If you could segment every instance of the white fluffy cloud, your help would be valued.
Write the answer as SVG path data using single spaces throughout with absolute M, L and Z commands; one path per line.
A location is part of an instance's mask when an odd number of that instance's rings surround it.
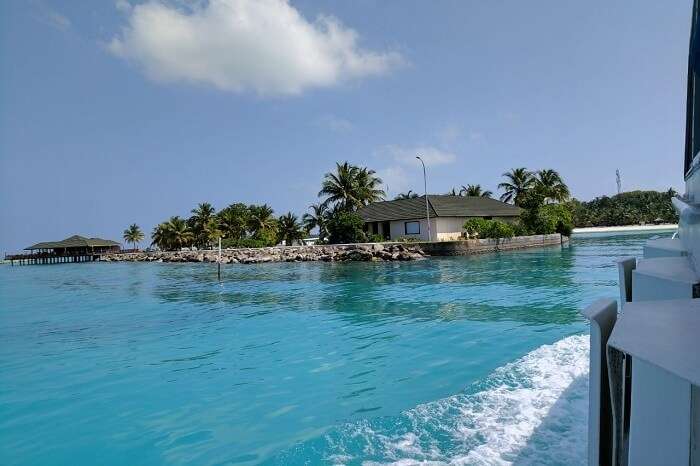
M 390 155 L 395 161 L 405 165 L 415 165 L 421 163 L 415 158 L 420 155 L 427 166 L 433 166 L 453 163 L 456 159 L 456 155 L 450 152 L 439 149 L 435 147 L 428 146 L 408 147 L 402 146 L 390 145 L 385 147 L 379 152 Z
M 423 189 L 422 167 L 416 156 L 420 155 L 427 167 L 450 164 L 456 161 L 457 157 L 454 153 L 430 146 L 417 146 L 413 147 L 394 145 L 389 145 L 381 148 L 377 151 L 377 155 L 381 158 L 387 159 L 388 165 L 378 170 L 378 174 L 383 181 L 390 198 L 397 193 L 411 189 L 415 192 L 422 193 Z
M 252 90 L 262 94 L 297 94 L 308 88 L 330 86 L 342 81 L 385 73 L 402 61 L 398 53 L 363 50 L 358 46 L 358 34 L 331 16 L 321 16 L 310 23 L 286 0 L 212 0 L 198 4 L 187 9 L 172 2 L 168 3 L 152 0 L 128 9 L 122 8 L 127 14 L 127 22 L 119 35 L 113 38 L 109 45 L 110 51 L 141 66 L 150 78 L 162 81 L 186 81 L 211 85 L 224 90 L 239 92 Z

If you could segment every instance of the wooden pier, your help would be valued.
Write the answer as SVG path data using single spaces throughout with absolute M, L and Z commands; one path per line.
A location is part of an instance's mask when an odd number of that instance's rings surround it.
M 102 254 L 109 254 L 121 251 L 121 245 L 114 241 L 97 238 L 86 238 L 78 235 L 74 235 L 61 241 L 55 242 L 44 242 L 25 248 L 28 253 L 10 254 L 5 254 L 5 260 L 10 261 L 11 265 L 40 265 L 74 263 L 90 262 L 98 260 Z
M 5 260 L 10 262 L 13 267 L 15 262 L 19 265 L 41 265 L 67 263 L 92 262 L 99 259 L 100 254 L 61 255 L 53 254 L 46 254 L 39 253 L 35 254 L 17 254 L 5 255 Z

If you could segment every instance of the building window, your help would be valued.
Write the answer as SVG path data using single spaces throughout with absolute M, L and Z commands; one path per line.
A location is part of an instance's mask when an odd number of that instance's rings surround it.
M 412 221 L 408 222 L 405 222 L 405 234 L 408 235 L 413 235 L 420 234 L 420 222 L 418 221 Z

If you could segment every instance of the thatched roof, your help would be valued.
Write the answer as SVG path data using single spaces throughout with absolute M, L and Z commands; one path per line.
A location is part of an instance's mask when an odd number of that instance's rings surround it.
M 50 249 L 68 248 L 106 247 L 120 246 L 120 243 L 111 240 L 107 240 L 99 238 L 86 238 L 78 235 L 74 235 L 61 241 L 53 242 L 41 242 L 24 249 L 27 250 Z
M 501 217 L 517 217 L 523 209 L 491 198 L 483 197 L 444 195 L 428 195 L 428 202 L 431 218 L 438 217 L 482 217 L 486 216 Z M 425 196 L 415 198 L 376 202 L 359 209 L 358 214 L 367 222 L 399 220 L 408 220 L 426 217 L 426 207 Z

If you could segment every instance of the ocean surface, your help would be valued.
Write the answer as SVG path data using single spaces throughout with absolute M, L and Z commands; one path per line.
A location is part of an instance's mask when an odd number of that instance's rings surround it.
M 643 242 L 660 233 L 574 238 L 570 246 L 405 263 L 292 263 L 224 266 L 221 283 L 212 264 L 91 263 L 16 267 L 0 266 L 0 465 L 121 465 L 192 464 L 200 465 L 435 464 L 493 465 L 498 464 L 584 465 L 586 441 L 588 351 L 587 326 L 577 311 L 599 297 L 618 297 L 616 258 L 641 254 Z

